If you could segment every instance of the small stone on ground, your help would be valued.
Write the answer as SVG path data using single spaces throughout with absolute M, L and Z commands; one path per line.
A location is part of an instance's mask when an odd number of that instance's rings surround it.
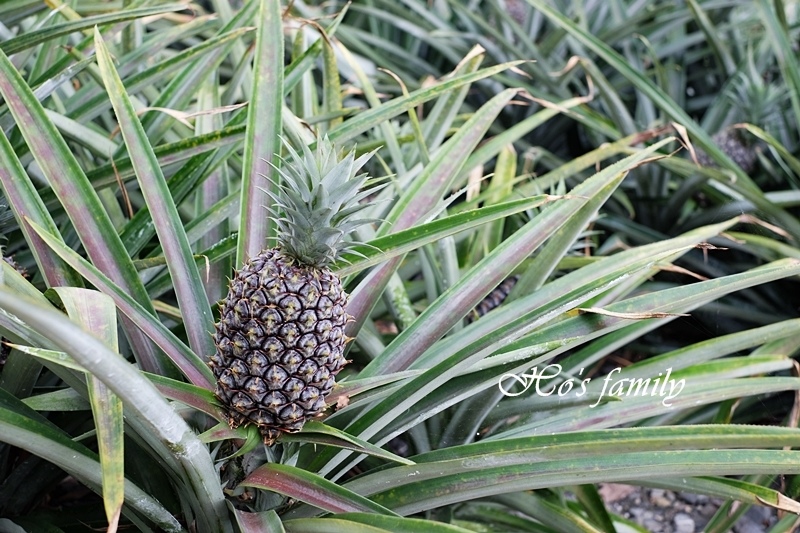
M 702 531 L 717 511 L 723 501 L 703 495 L 660 489 L 653 489 L 613 483 L 600 484 L 599 491 L 609 510 L 625 518 L 654 533 L 693 533 Z M 765 533 L 777 520 L 776 510 L 763 506 L 752 506 L 737 522 L 731 530 L 735 533 Z
M 679 513 L 675 515 L 673 522 L 675 529 L 674 528 L 675 533 L 695 533 L 695 523 L 692 517 L 685 513 Z

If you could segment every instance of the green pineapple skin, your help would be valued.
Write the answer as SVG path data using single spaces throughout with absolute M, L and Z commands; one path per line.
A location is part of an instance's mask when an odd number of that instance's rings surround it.
M 257 425 L 267 445 L 273 444 L 281 432 L 299 432 L 306 420 L 319 414 L 325 407 L 325 399 L 335 383 L 335 376 L 346 363 L 344 352 L 346 341 L 344 329 L 349 317 L 346 312 L 347 296 L 338 278 L 327 268 L 316 268 L 301 264 L 277 247 L 265 251 L 248 261 L 231 282 L 228 294 L 221 307 L 215 337 L 218 352 L 211 358 L 210 365 L 218 381 L 215 394 L 225 408 L 229 425 L 233 428 L 250 424 Z

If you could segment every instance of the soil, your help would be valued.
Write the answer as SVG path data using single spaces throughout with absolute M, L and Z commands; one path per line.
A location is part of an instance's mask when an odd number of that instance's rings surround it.
M 609 483 L 600 485 L 600 494 L 610 510 L 654 533 L 692 533 L 702 531 L 720 507 L 724 501 L 706 496 L 660 489 L 653 489 L 627 485 Z M 754 505 L 736 522 L 731 531 L 735 533 L 764 533 L 779 520 L 777 511 L 769 507 Z

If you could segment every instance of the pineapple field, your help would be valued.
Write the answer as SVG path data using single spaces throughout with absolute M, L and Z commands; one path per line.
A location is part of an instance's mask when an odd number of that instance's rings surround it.
M 696 531 L 741 532 L 749 509 L 767 509 L 763 532 L 792 532 L 800 522 L 800 288 L 800 2 L 793 0 L 292 0 L 10 0 L 0 3 L 0 516 L 0 533 L 110 531 L 241 533 L 647 532 L 655 529 L 607 498 L 608 490 L 637 490 L 717 503 Z

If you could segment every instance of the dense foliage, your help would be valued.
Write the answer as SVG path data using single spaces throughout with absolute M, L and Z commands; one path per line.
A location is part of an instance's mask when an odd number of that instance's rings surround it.
M 797 1 L 683 0 L 376 0 L 342 1 L 210 0 L 204 2 L 16 0 L 0 3 L 0 247 L 0 463 L 0 528 L 4 531 L 83 531 L 94 528 L 213 532 L 398 531 L 637 531 L 641 528 L 605 508 L 595 484 L 613 481 L 694 492 L 728 500 L 706 529 L 726 532 L 750 505 L 770 505 L 786 512 L 771 531 L 793 531 L 800 508 L 796 476 L 800 471 L 796 360 L 800 346 L 800 179 L 800 67 L 796 47 L 799 17 Z M 311 213 L 330 198 L 305 191 L 282 204 L 281 171 L 326 138 L 343 158 L 353 150 L 370 176 L 358 204 L 334 195 L 368 223 L 344 230 L 348 242 L 329 270 L 349 294 L 346 359 L 323 414 L 293 433 L 269 429 L 266 446 L 256 426 L 231 421 L 214 393 L 224 372 L 208 363 L 217 350 L 213 335 L 234 271 L 268 247 L 305 201 Z

